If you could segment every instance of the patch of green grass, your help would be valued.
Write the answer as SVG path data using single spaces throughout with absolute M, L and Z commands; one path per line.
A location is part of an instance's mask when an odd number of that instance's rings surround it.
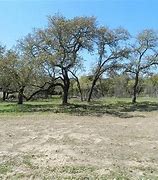
M 9 179 L 14 180 L 26 179 L 27 175 L 26 177 L 26 174 L 22 173 L 18 173 L 14 174 L 14 176 L 10 177 L 9 178 Z
M 0 176 L 2 174 L 6 174 L 10 172 L 12 172 L 12 163 L 8 161 L 8 162 L 1 163 L 0 166 Z
M 142 112 L 149 111 L 153 111 L 158 110 L 158 103 L 157 99 L 147 98 L 139 98 L 137 103 L 133 104 L 131 103 L 131 99 L 129 98 L 106 98 L 95 100 L 89 103 L 85 102 L 86 101 L 82 102 L 78 99 L 70 99 L 70 103 L 66 106 L 61 105 L 61 99 L 58 97 L 54 98 L 56 99 L 51 99 L 47 100 L 24 102 L 24 104 L 23 105 L 19 105 L 14 102 L 7 103 L 0 103 L 0 114 L 18 114 L 22 113 L 43 112 L 64 113 L 65 113 L 77 115 L 86 115 L 101 116 L 106 113 L 115 116 L 125 118 L 133 117 L 129 114 L 129 112 L 138 111 Z
M 32 161 L 31 163 L 32 156 L 28 155 L 24 155 L 26 156 L 23 156 L 23 162 L 21 162 L 29 168 L 32 169 L 38 169 L 38 167 L 33 165 Z
M 82 172 L 86 173 L 84 172 L 89 173 L 90 173 L 94 171 L 95 171 L 95 167 L 87 166 L 63 166 L 59 167 L 56 167 L 51 170 L 54 171 L 55 171 L 59 173 L 64 173 L 73 174 L 84 173 Z
M 158 178 L 158 176 L 150 175 L 146 175 L 148 176 L 143 176 L 139 177 L 139 179 L 137 180 L 157 180 Z
M 156 180 L 157 178 L 156 174 L 150 172 L 150 173 L 145 169 L 143 169 L 144 174 L 142 175 L 137 174 L 133 173 L 135 171 L 130 172 L 128 168 L 119 166 L 112 167 L 112 169 L 109 169 L 97 166 L 89 165 L 75 165 L 75 164 L 59 166 L 47 166 L 40 164 L 40 166 L 35 166 L 33 159 L 39 157 L 35 155 L 33 157 L 30 153 L 20 157 L 15 157 L 17 161 L 13 163 L 9 162 L 9 161 L 2 164 L 1 163 L 0 174 L 0 178 L 5 179 L 6 177 L 9 179 L 15 180 L 20 179 L 37 179 L 50 180 L 54 179 L 59 180 L 63 179 L 64 180 L 117 180 L 128 180 L 133 179 L 148 180 L 146 179 Z M 17 172 L 10 174 L 10 172 L 13 172 L 13 169 L 19 170 Z M 21 169 L 21 168 L 18 167 L 22 167 L 22 172 Z

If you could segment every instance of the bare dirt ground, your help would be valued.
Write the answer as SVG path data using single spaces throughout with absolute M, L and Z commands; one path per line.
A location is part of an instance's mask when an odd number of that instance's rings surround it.
M 80 116 L 71 116 L 63 114 L 37 114 L 17 116 L 0 116 L 0 179 L 84 179 L 116 179 L 135 179 L 158 179 L 158 112 L 149 112 L 147 113 L 135 113 L 141 115 L 131 118 L 119 118 L 106 115 L 102 117 Z

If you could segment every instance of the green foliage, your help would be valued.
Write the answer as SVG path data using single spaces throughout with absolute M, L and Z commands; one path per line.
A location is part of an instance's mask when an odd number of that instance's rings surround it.
M 133 95 L 133 102 L 135 102 L 138 95 L 142 95 L 158 96 L 158 85 L 157 81 L 156 70 L 158 63 L 157 53 L 158 51 L 158 33 L 151 29 L 146 29 L 136 35 L 133 41 L 128 31 L 123 28 L 112 29 L 105 26 L 99 26 L 96 21 L 96 17 L 88 17 L 84 16 L 68 19 L 62 15 L 56 14 L 56 15 L 48 17 L 48 25 L 43 29 L 37 29 L 22 39 L 18 41 L 16 48 L 10 50 L 6 50 L 5 46 L 0 46 L 0 89 L 3 93 L 3 100 L 7 99 L 9 93 L 14 93 L 18 94 L 18 103 L 22 105 L 24 98 L 27 100 L 44 96 L 48 96 L 56 93 L 62 95 L 62 104 L 68 104 L 68 98 L 72 96 L 81 96 L 81 100 L 87 100 L 89 103 L 92 98 L 98 98 L 106 96 L 123 97 L 130 97 Z M 89 73 L 84 76 L 81 69 L 83 62 L 83 57 L 86 52 L 90 53 L 89 60 L 90 61 L 95 58 L 94 66 L 91 67 Z M 154 74 L 150 79 L 145 77 L 150 74 Z M 79 78 L 78 71 L 79 70 L 81 73 Z

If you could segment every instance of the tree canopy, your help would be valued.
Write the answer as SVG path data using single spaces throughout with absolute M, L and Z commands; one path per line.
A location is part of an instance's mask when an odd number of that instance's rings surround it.
M 127 30 L 121 27 L 114 29 L 109 28 L 105 26 L 100 26 L 95 17 L 76 17 L 69 19 L 61 15 L 48 16 L 48 23 L 46 27 L 42 29 L 35 29 L 34 31 L 18 41 L 14 49 L 7 50 L 5 46 L 0 45 L 0 88 L 3 93 L 3 101 L 7 98 L 9 94 L 16 93 L 18 94 L 18 103 L 22 104 L 24 100 L 29 100 L 40 94 L 47 95 L 55 93 L 62 94 L 62 104 L 67 104 L 70 96 L 70 91 L 74 87 L 78 89 L 77 91 L 81 97 L 81 100 L 86 99 L 89 103 L 96 93 L 101 92 L 102 96 L 109 94 L 124 94 L 128 92 L 132 98 L 132 102 L 135 103 L 137 97 L 142 90 L 141 80 L 143 77 L 145 82 L 147 77 L 152 74 L 156 76 L 156 70 L 158 63 L 158 36 L 157 32 L 151 29 L 147 29 L 137 34 L 137 37 L 132 36 Z M 92 61 L 93 57 L 95 57 L 95 61 L 88 73 L 86 75 L 81 66 L 85 66 L 84 61 L 86 53 L 90 54 L 88 61 Z M 151 79 L 151 82 L 154 82 L 153 86 L 155 86 L 157 78 Z M 126 91 L 119 92 L 125 87 Z M 120 90 L 114 90 L 112 87 L 118 88 Z M 79 74 L 76 72 L 80 70 Z

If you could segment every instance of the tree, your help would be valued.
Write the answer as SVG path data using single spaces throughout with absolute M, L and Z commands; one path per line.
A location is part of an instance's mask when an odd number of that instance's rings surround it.
M 15 67 L 16 63 L 15 53 L 11 50 L 5 50 L 5 51 L 1 57 L 0 66 L 0 83 L 1 89 L 3 93 L 3 101 L 5 101 L 9 94 L 10 93 L 16 92 L 16 87 L 15 82 L 13 78 L 13 68 Z
M 37 49 L 35 45 L 35 37 L 30 34 L 27 35 L 27 36 L 17 42 L 16 50 L 17 58 L 16 56 L 17 62 L 17 66 L 14 67 L 13 72 L 13 77 L 16 81 L 16 84 L 18 88 L 18 104 L 23 104 L 23 101 L 24 97 L 27 101 L 29 100 L 35 95 L 44 87 L 45 87 L 47 81 L 45 80 L 47 79 L 41 66 L 41 63 L 38 58 L 38 53 Z M 25 90 L 25 94 L 24 92 Z
M 53 84 L 56 85 L 61 86 L 63 90 L 63 96 L 62 101 L 63 105 L 68 103 L 68 94 L 70 83 L 69 73 L 72 72 L 74 67 L 78 66 L 79 62 L 81 59 L 79 55 L 80 51 L 84 49 L 91 51 L 93 46 L 93 44 L 92 40 L 94 36 L 95 22 L 95 18 L 93 17 L 76 17 L 70 20 L 62 16 L 50 16 L 48 20 L 49 21 L 48 26 L 45 30 L 39 30 L 38 33 L 38 47 L 40 55 L 43 59 L 45 63 L 49 64 L 48 68 L 49 67 L 50 67 L 49 71 L 51 71 L 51 69 L 55 69 L 55 80 L 60 80 L 60 82 Z
M 157 59 L 158 53 L 158 38 L 157 33 L 150 29 L 146 29 L 148 30 L 143 30 L 142 32 L 138 34 L 135 41 L 131 47 L 131 54 L 126 65 L 126 69 L 125 71 L 129 73 L 133 76 L 134 80 L 133 91 L 133 95 L 132 102 L 135 103 L 136 103 L 137 96 L 139 91 L 138 89 L 139 81 L 140 76 L 143 76 L 148 73 L 152 71 L 153 71 L 153 67 L 158 65 L 158 57 Z
M 27 86 L 29 86 L 31 84 L 35 74 L 34 75 L 35 70 L 33 62 L 29 62 L 28 59 L 21 59 L 17 61 L 18 65 L 13 71 L 13 77 L 15 80 L 16 84 L 18 88 L 18 104 L 23 104 L 23 98 L 25 97 L 24 92 Z
M 6 90 L 8 87 L 10 83 L 8 83 L 8 77 L 4 67 L 5 67 L 5 63 L 4 58 L 5 60 L 5 55 L 6 51 L 5 46 L 0 45 L 0 88 L 3 93 L 3 98 L 2 98 L 4 102 L 6 98 Z
M 11 78 L 10 78 L 16 87 L 16 90 L 18 94 L 18 104 L 23 104 L 24 98 L 26 99 L 25 92 L 27 88 L 32 86 L 36 80 L 36 78 L 39 74 L 40 70 L 39 71 L 39 66 L 37 63 L 36 57 L 33 50 L 33 40 L 31 36 L 26 36 L 28 37 L 21 40 L 19 40 L 18 44 L 17 44 L 15 49 L 9 52 L 8 56 L 8 60 L 10 59 L 11 61 L 10 66 L 7 66 L 8 71 L 10 72 Z
M 96 41 L 98 58 L 97 62 L 93 71 L 93 79 L 91 87 L 89 93 L 88 102 L 90 102 L 94 88 L 96 84 L 96 83 L 103 74 L 104 73 L 111 68 L 113 69 L 119 67 L 119 60 L 128 57 L 128 52 L 129 52 L 127 48 L 123 46 L 125 44 L 123 44 L 129 37 L 129 33 L 125 30 L 121 28 L 115 29 L 116 30 L 111 30 L 107 28 L 103 27 L 102 27 L 97 30 L 97 36 Z

